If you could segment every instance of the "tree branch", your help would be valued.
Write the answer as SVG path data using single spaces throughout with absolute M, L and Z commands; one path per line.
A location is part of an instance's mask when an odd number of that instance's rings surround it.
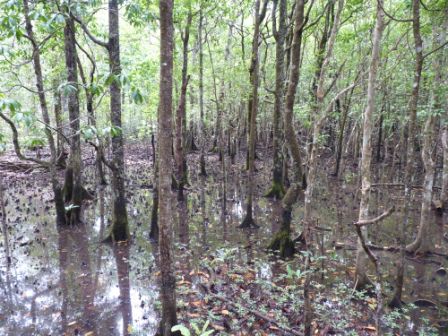
M 399 22 L 411 22 L 414 20 L 412 19 L 398 19 L 393 16 L 386 11 L 381 1 L 377 0 L 378 5 L 387 17 L 388 17 L 392 20 Z
M 83 21 L 75 16 L 76 15 L 71 14 L 71 17 L 80 25 L 82 29 L 92 41 L 93 42 L 107 49 L 109 48 L 109 43 L 103 41 L 97 38 L 92 34 Z
M 12 120 L 7 117 L 4 113 L 0 112 L 0 116 L 10 127 L 13 134 L 13 143 L 15 152 L 18 158 L 25 161 L 30 161 L 38 164 L 46 168 L 47 168 L 52 164 L 49 162 L 30 157 L 25 156 L 21 151 L 20 144 L 18 138 L 18 132 L 16 127 Z
M 359 228 L 363 226 L 374 224 L 384 219 L 390 215 L 395 211 L 395 206 L 393 206 L 390 208 L 382 214 L 376 217 L 371 219 L 361 220 L 358 221 L 353 223 L 356 227 L 360 227 Z

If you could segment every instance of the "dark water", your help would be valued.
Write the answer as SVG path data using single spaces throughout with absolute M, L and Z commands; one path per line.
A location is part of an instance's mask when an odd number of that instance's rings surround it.
M 110 218 L 110 190 L 95 189 L 95 200 L 88 203 L 83 211 L 84 225 L 71 228 L 56 228 L 50 190 L 44 173 L 36 172 L 21 178 L 4 175 L 5 195 L 11 266 L 6 267 L 5 244 L 2 239 L 0 286 L 0 335 L 121 335 L 132 334 L 153 335 L 157 329 L 158 318 L 157 246 L 148 241 L 150 212 L 152 204 L 151 170 L 143 159 L 128 163 L 129 217 L 133 239 L 131 244 L 112 246 L 99 243 L 107 235 Z M 238 249 L 238 263 L 246 264 L 257 258 L 260 275 L 270 276 L 273 266 L 264 249 L 279 225 L 280 203 L 258 197 L 255 207 L 256 221 L 260 229 L 249 232 L 238 229 L 244 213 L 245 173 L 237 166 L 229 167 L 227 191 L 227 214 L 222 213 L 222 176 L 215 158 L 209 157 L 209 177 L 201 180 L 192 172 L 185 202 L 178 202 L 173 194 L 173 217 L 177 264 L 184 263 L 187 257 L 192 264 L 224 244 Z M 316 244 L 316 252 L 335 253 L 340 271 L 335 273 L 339 279 L 349 283 L 353 281 L 354 250 L 347 248 L 334 251 L 334 245 L 355 246 L 355 234 L 350 225 L 357 216 L 356 176 L 346 175 L 345 182 L 323 177 L 316 191 L 315 214 L 319 230 L 316 236 L 321 245 Z M 422 316 L 438 323 L 448 320 L 444 306 L 448 304 L 448 277 L 442 273 L 448 266 L 447 259 L 441 255 L 424 259 L 407 260 L 405 298 L 408 303 L 422 298 L 434 302 L 440 309 L 425 307 L 415 309 L 408 326 L 410 330 L 421 323 Z M 398 212 L 370 231 L 370 237 L 376 244 L 389 246 L 397 244 L 395 238 L 400 217 Z M 378 214 L 398 197 L 391 190 L 373 193 L 372 206 Z M 396 253 L 378 252 L 382 263 L 383 275 L 386 280 L 394 278 Z M 434 241 L 438 251 L 447 252 L 447 244 L 443 237 L 443 230 L 447 223 L 434 218 Z M 260 165 L 257 178 L 258 194 L 262 194 L 267 185 L 269 171 Z M 299 225 L 303 210 L 299 205 L 294 214 L 295 231 L 300 232 Z M 416 193 L 414 228 L 418 221 L 419 198 Z M 87 180 L 93 180 L 90 166 Z M 416 231 L 409 229 L 409 237 Z

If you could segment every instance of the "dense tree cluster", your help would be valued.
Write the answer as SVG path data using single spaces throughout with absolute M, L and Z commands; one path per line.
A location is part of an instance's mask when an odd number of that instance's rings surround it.
M 97 185 L 111 184 L 113 217 L 110 233 L 103 239 L 113 243 L 130 240 L 127 206 L 126 161 L 126 144 L 152 138 L 154 179 L 151 238 L 158 241 L 161 261 L 162 335 L 169 335 L 176 320 L 175 278 L 173 273 L 171 192 L 174 188 L 180 201 L 188 191 L 190 174 L 210 175 L 210 155 L 218 156 L 222 199 L 222 212 L 226 212 L 227 175 L 239 157 L 245 157 L 245 169 L 246 199 L 241 229 L 259 228 L 254 213 L 254 201 L 258 196 L 256 182 L 258 154 L 267 147 L 270 157 L 262 163 L 272 165 L 271 182 L 264 186 L 265 197 L 282 199 L 281 228 L 272 238 L 269 248 L 288 258 L 299 249 L 306 251 L 306 271 L 315 246 L 317 185 L 322 174 L 330 174 L 336 181 L 354 169 L 359 179 L 359 217 L 352 230 L 358 234 L 355 283 L 358 290 L 374 282 L 366 273 L 372 262 L 379 278 L 379 260 L 369 248 L 369 229 L 396 209 L 401 213 L 395 230 L 400 252 L 392 306 L 401 306 L 405 253 L 424 255 L 433 251 L 431 214 L 448 208 L 447 92 L 448 88 L 448 1 L 394 0 L 231 0 L 227 1 L 161 0 L 84 0 L 2 0 L 0 7 L 0 138 L 3 150 L 13 150 L 20 160 L 32 162 L 50 171 L 58 226 L 81 224 L 83 205 L 93 196 L 85 187 L 83 155 L 94 148 Z M 377 188 L 399 187 L 402 196 L 391 209 L 375 218 L 372 212 L 371 193 L 375 184 Z M 311 335 L 312 299 L 307 289 L 310 285 L 311 273 L 307 273 L 304 284 L 304 335 Z M 419 228 L 410 227 L 410 209 L 416 184 L 422 190 Z M 393 172 L 387 184 L 375 183 L 383 165 Z M 187 166 L 187 155 L 198 153 L 198 166 Z M 378 280 L 376 286 L 379 317 L 383 294 Z M 293 217 L 298 204 L 303 198 L 303 218 Z

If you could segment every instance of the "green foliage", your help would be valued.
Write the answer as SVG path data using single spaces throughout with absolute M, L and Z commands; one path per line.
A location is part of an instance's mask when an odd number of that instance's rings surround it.
M 40 148 L 44 146 L 46 142 L 44 138 L 38 137 L 30 137 L 32 138 L 27 138 L 25 141 L 25 146 L 29 149 L 34 150 Z
M 194 332 L 194 334 L 192 334 L 188 328 L 182 325 L 179 325 L 173 326 L 171 330 L 172 332 L 179 331 L 181 332 L 182 336 L 208 336 L 215 332 L 213 331 L 215 330 L 207 330 L 207 329 L 209 325 L 209 320 L 207 320 L 201 328 L 194 322 L 191 322 L 191 326 Z
M 96 138 L 98 133 L 96 128 L 90 125 L 86 126 L 81 129 L 81 132 L 85 140 L 88 141 L 94 140 Z
M 0 100 L 0 110 L 2 111 L 9 110 L 12 114 L 17 113 L 21 108 L 21 106 L 20 102 L 14 99 L 9 98 L 5 98 Z
M 62 93 L 64 96 L 68 96 L 73 93 L 74 93 L 78 90 L 74 84 L 70 83 L 67 82 L 62 84 L 58 87 L 58 91 Z

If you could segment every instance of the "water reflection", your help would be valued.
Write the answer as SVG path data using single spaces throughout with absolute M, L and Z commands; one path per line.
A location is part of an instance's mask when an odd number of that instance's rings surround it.
M 150 210 L 147 201 L 150 196 L 148 189 L 139 189 L 141 169 L 131 167 L 130 176 L 134 176 L 130 201 L 132 241 L 130 245 L 107 246 L 99 243 L 107 233 L 109 212 L 109 188 L 97 190 L 95 202 L 87 207 L 85 212 L 86 226 L 56 229 L 49 193 L 42 187 L 35 188 L 28 182 L 7 189 L 9 226 L 12 265 L 9 272 L 4 264 L 5 257 L 2 250 L 0 280 L 0 335 L 56 335 L 94 332 L 95 334 L 108 336 L 136 334 L 154 335 L 158 324 L 157 304 L 159 289 L 156 275 L 159 268 L 155 265 L 157 246 L 148 242 Z M 269 259 L 264 250 L 273 233 L 278 230 L 282 204 L 258 197 L 254 208 L 260 229 L 244 232 L 238 229 L 243 214 L 244 184 L 240 183 L 243 174 L 238 170 L 228 175 L 228 214 L 223 213 L 220 195 L 220 181 L 215 181 L 212 176 L 202 180 L 192 176 L 192 185 L 185 194 L 185 200 L 175 204 L 173 215 L 178 220 L 174 234 L 179 247 L 175 251 L 179 268 L 191 270 L 198 262 L 224 245 L 237 248 L 237 257 L 231 262 L 237 265 L 249 263 L 259 278 L 279 277 L 285 268 L 284 264 Z M 329 258 L 319 268 L 331 270 L 333 277 L 350 284 L 353 278 L 349 266 L 353 265 L 353 251 L 344 248 L 330 259 L 334 243 L 354 244 L 356 240 L 349 224 L 357 215 L 357 203 L 354 199 L 355 189 L 349 184 L 332 181 L 319 187 L 314 216 L 319 219 L 319 227 L 332 229 L 332 238 L 328 238 L 328 230 L 318 233 L 324 243 L 318 250 Z M 418 263 L 412 260 L 407 261 L 405 290 L 407 303 L 423 297 L 441 304 L 448 302 L 448 276 L 434 273 L 441 268 L 447 269 L 447 260 L 440 256 L 434 256 L 435 263 Z M 396 225 L 400 218 L 398 213 L 377 227 L 377 235 L 370 235 L 373 242 L 379 245 L 389 246 L 395 244 Z M 393 263 L 397 254 L 379 252 L 386 278 L 389 272 L 394 275 Z M 444 223 L 435 224 L 435 242 L 442 254 L 446 249 L 446 242 L 443 238 Z M 394 202 L 392 192 L 379 191 L 374 201 L 378 206 Z M 299 203 L 294 213 L 293 229 L 300 233 L 300 222 L 303 211 Z M 261 171 L 256 184 L 261 188 L 267 184 Z M 414 317 L 412 327 L 415 331 L 423 312 Z M 419 208 L 419 200 L 415 199 L 415 209 Z M 393 284 L 393 276 L 388 281 Z
M 78 332 L 88 333 L 96 331 L 96 322 L 99 317 L 94 305 L 95 293 L 95 289 L 88 245 L 88 238 L 85 225 L 78 225 L 80 226 L 70 227 L 58 228 L 59 272 L 60 286 L 62 294 L 61 321 L 61 328 L 64 333 L 72 334 Z M 75 320 L 69 322 L 68 318 L 77 316 Z
M 121 243 L 113 246 L 113 250 L 116 263 L 119 291 L 120 309 L 122 317 L 122 335 L 130 335 L 132 330 L 132 310 L 130 289 L 129 256 L 130 249 L 128 243 Z

